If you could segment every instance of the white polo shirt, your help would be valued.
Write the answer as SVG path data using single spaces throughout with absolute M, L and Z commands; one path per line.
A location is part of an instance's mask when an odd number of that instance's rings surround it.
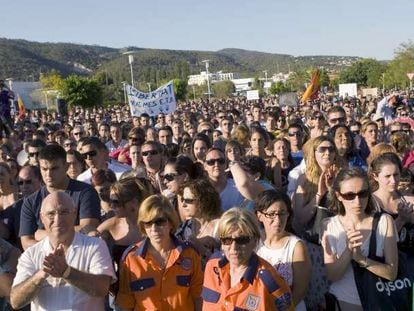
M 61 278 L 56 278 L 49 276 L 43 284 L 38 294 L 31 303 L 31 311 L 46 310 L 100 311 L 105 310 L 104 303 L 105 297 L 94 297 L 79 289 L 71 285 Z M 114 282 L 116 278 L 108 248 L 103 240 L 87 236 L 79 233 L 75 233 L 74 239 L 65 256 L 68 264 L 75 269 L 92 274 L 99 275 L 106 275 L 111 276 Z M 36 273 L 42 267 L 45 256 L 52 252 L 52 247 L 47 237 L 36 244 L 28 248 L 19 258 L 16 275 L 13 281 L 13 287 L 24 281 Z

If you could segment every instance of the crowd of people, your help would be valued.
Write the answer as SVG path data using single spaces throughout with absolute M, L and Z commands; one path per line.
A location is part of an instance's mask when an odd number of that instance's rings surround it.
M 414 271 L 414 119 L 414 92 L 385 92 L 377 98 L 320 96 L 296 106 L 281 106 L 275 96 L 251 102 L 242 97 L 181 102 L 173 113 L 131 116 L 128 105 L 90 108 L 74 107 L 64 116 L 54 111 L 31 111 L 1 119 L 0 137 L 0 310 L 336 310 L 380 310 L 381 299 L 373 302 L 366 282 L 366 275 L 382 280 L 389 292 L 410 287 Z M 406 310 L 412 296 L 402 294 L 395 305 L 396 310 Z M 403 270 L 410 272 L 408 285 L 397 283 Z

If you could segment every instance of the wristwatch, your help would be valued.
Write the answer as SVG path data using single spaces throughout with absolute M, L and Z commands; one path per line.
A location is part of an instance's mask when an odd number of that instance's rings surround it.
M 69 276 L 71 272 L 71 267 L 72 266 L 68 265 L 62 276 L 62 278 L 67 279 Z
M 358 263 L 361 268 L 365 268 L 369 267 L 368 260 L 368 259 L 366 256 L 365 259 L 361 262 Z

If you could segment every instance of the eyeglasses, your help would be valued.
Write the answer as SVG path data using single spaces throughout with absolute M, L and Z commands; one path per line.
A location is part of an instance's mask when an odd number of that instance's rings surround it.
M 145 227 L 150 228 L 148 227 L 152 227 L 152 225 L 154 225 L 158 227 L 165 226 L 168 221 L 169 220 L 165 217 L 159 217 L 147 222 L 143 222 Z
M 73 211 L 71 210 L 60 210 L 56 211 L 50 211 L 42 214 L 50 220 L 52 220 L 54 219 L 56 215 L 62 216 L 64 217 L 69 215 L 72 214 Z
M 179 174 L 171 173 L 167 174 L 166 173 L 163 177 L 163 179 L 169 182 L 173 181 Z
M 321 146 L 317 148 L 316 151 L 320 153 L 325 153 L 327 151 L 331 153 L 333 153 L 334 152 L 336 148 L 333 146 Z
M 29 152 L 28 155 L 30 157 L 38 157 L 39 153 L 40 152 Z
M 77 133 L 73 133 L 73 135 L 78 136 L 79 135 L 83 135 L 83 132 L 75 132 Z
M 361 199 L 362 198 L 367 198 L 370 194 L 370 193 L 369 189 L 364 189 L 357 193 L 350 192 L 346 193 L 339 193 L 341 197 L 345 200 L 350 201 L 354 200 L 357 196 Z
M 329 122 L 332 123 L 341 123 L 346 121 L 344 117 L 339 117 L 341 118 L 335 118 L 329 119 Z
M 277 217 L 283 217 L 288 215 L 288 213 L 286 212 L 279 213 L 277 212 L 273 212 L 267 213 L 262 211 L 261 213 L 267 218 L 270 219 L 275 219 Z
M 156 155 L 160 153 L 156 150 L 150 150 L 148 151 L 144 151 L 142 152 L 142 156 L 147 156 L 151 154 L 152 155 Z
M 26 180 L 20 180 L 18 181 L 18 185 L 21 186 L 26 184 L 30 185 L 28 184 L 32 184 L 32 180 L 30 179 Z
M 234 238 L 230 237 L 224 237 L 220 238 L 222 244 L 226 246 L 229 246 L 234 242 L 239 245 L 246 245 L 251 241 L 251 237 L 247 236 L 242 236 Z
M 85 160 L 89 158 L 95 157 L 97 155 L 97 151 L 95 150 L 90 151 L 85 153 L 82 153 L 81 155 Z
M 217 163 L 220 165 L 224 165 L 225 163 L 225 159 L 223 158 L 218 158 L 216 159 L 212 159 L 206 160 L 206 164 L 209 166 L 213 166 L 216 162 Z
M 289 131 L 288 136 L 293 137 L 294 136 L 298 137 L 302 136 L 302 133 L 299 131 L 295 132 L 290 132 Z
M 202 130 L 201 133 L 208 134 L 213 132 L 213 130 L 209 129 L 204 129 L 206 130 Z
M 196 199 L 184 198 L 182 198 L 182 202 L 186 204 L 194 204 L 196 201 Z

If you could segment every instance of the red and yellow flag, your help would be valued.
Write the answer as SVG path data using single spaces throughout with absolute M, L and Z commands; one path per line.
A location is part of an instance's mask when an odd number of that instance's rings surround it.
M 17 95 L 17 100 L 19 113 L 19 117 L 20 119 L 24 118 L 25 114 L 25 108 L 22 100 L 20 96 L 21 95 Z
M 318 68 L 317 70 L 313 72 L 310 84 L 309 85 L 302 97 L 301 102 L 305 104 L 308 99 L 315 99 L 317 98 L 320 87 L 320 71 Z

